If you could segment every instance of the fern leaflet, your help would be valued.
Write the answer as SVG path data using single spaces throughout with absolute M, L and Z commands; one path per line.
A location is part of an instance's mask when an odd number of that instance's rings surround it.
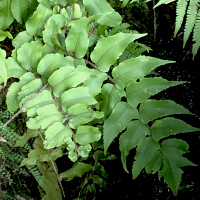
M 198 12 L 196 21 L 194 29 L 193 40 L 195 43 L 194 43 L 192 48 L 193 60 L 194 58 L 194 57 L 196 54 L 200 46 L 200 9 Z
M 189 6 L 187 11 L 186 26 L 185 24 L 184 35 L 184 41 L 183 48 L 184 48 L 187 41 L 194 27 L 197 15 L 198 3 L 197 1 L 199 0 L 192 0 L 191 2 L 190 0 Z
M 185 16 L 186 9 L 188 2 L 188 0 L 178 0 L 177 2 L 176 13 L 177 17 L 176 15 L 176 22 L 174 36 L 175 38 L 182 24 L 184 16 Z

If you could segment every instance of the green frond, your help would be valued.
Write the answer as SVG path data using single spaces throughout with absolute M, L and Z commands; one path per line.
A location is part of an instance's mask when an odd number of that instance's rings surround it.
M 188 2 L 188 0 L 179 0 L 177 1 L 176 12 L 176 19 L 175 28 L 174 37 L 176 36 L 181 26 L 185 15 L 186 9 Z
M 196 23 L 195 24 L 193 36 L 193 41 L 196 43 L 194 43 L 192 48 L 193 60 L 195 56 L 196 55 L 198 50 L 200 46 L 200 8 L 197 15 Z
M 184 48 L 187 41 L 194 27 L 197 15 L 197 11 L 199 6 L 198 1 L 199 0 L 190 0 L 189 6 L 187 12 L 186 24 L 185 26 L 184 33 L 184 37 L 183 42 L 184 40 L 183 48 Z

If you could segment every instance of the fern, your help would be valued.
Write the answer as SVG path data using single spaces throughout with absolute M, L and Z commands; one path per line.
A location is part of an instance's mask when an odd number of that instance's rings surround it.
M 177 34 L 181 27 L 183 20 L 183 19 L 185 15 L 186 10 L 188 2 L 188 0 L 178 0 L 177 3 L 176 12 L 176 16 L 175 29 L 174 36 L 175 38 Z
M 195 42 L 193 45 L 192 51 L 193 55 L 193 60 L 194 58 L 194 57 L 197 53 L 198 50 L 200 46 L 200 10 L 199 8 L 198 12 L 195 25 L 194 29 L 193 38 L 193 42 Z
M 190 0 L 189 6 L 187 11 L 187 15 L 185 27 L 184 32 L 184 39 L 183 48 L 184 48 L 187 41 L 189 37 L 189 36 L 193 29 L 196 21 L 198 6 L 198 0 Z

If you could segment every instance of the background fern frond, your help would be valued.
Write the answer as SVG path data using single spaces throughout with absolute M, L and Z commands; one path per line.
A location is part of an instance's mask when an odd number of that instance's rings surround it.
M 184 32 L 184 36 L 183 40 L 184 40 L 183 48 L 184 48 L 187 41 L 194 27 L 197 15 L 197 11 L 199 6 L 198 4 L 198 0 L 190 0 L 189 6 L 187 11 L 187 15 L 185 27 Z
M 175 38 L 182 24 L 185 14 L 188 2 L 188 0 L 179 0 L 177 1 L 176 14 L 176 18 L 175 29 L 174 36 Z
M 196 55 L 198 50 L 200 46 L 200 10 L 199 8 L 196 21 L 194 29 L 193 38 L 194 43 L 192 48 L 193 60 L 195 56 Z

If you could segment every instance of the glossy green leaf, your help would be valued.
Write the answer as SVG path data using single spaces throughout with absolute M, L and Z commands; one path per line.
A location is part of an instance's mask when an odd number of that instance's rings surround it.
M 5 60 L 7 66 L 9 70 L 7 72 L 8 78 L 14 77 L 15 78 L 19 78 L 26 72 L 12 57 L 10 57 Z
M 12 40 L 12 44 L 15 48 L 12 52 L 12 57 L 15 59 L 17 59 L 17 50 L 24 44 L 30 42 L 33 38 L 27 31 L 23 31 L 21 32 Z
M 37 113 L 36 114 L 37 109 L 38 109 L 45 106 L 51 104 L 55 104 L 56 106 L 56 102 L 57 101 L 53 100 L 51 93 L 47 90 L 43 90 L 43 91 L 32 99 L 24 106 L 23 111 L 26 112 L 27 112 L 27 116 L 30 117 L 35 117 Z M 24 102 L 25 104 L 25 102 L 26 101 L 22 100 L 19 105 L 20 105 L 20 108 Z
M 81 125 L 85 124 L 93 120 L 94 119 L 101 119 L 103 117 L 103 113 L 101 112 L 94 111 L 91 109 L 87 108 L 87 105 L 83 104 L 76 104 L 68 109 L 68 114 L 70 117 L 71 118 L 69 122 L 69 126 L 74 129 L 76 129 Z
M 43 83 L 42 83 L 41 79 L 35 79 L 31 81 L 25 85 L 20 89 L 22 90 L 18 92 L 18 96 L 17 98 L 19 102 L 23 99 L 26 98 L 24 99 L 29 99 L 26 97 L 32 94 L 36 94 L 35 93 L 39 92 L 39 90 L 43 87 Z
M 105 122 L 103 126 L 103 130 L 104 148 L 104 152 L 106 155 L 107 150 L 114 138 L 118 136 L 118 134 L 128 126 L 129 122 L 133 119 L 137 119 L 139 118 L 138 111 L 134 108 L 130 107 L 126 102 L 121 102 L 117 103 L 112 112 L 109 118 L 105 120 Z
M 7 73 L 6 58 L 5 60 L 6 56 L 6 52 L 0 48 L 0 68 L 1 74 L 0 72 L 0 77 L 2 77 L 4 83 L 4 87 L 7 83 L 8 76 Z
M 90 91 L 90 93 L 94 96 L 98 95 L 101 91 L 101 87 L 103 83 L 107 78 L 107 77 L 106 73 L 100 72 L 102 71 L 94 70 L 94 74 L 92 75 L 85 81 L 83 85 L 84 87 L 88 87 Z
M 29 72 L 28 72 L 24 74 L 22 74 L 24 75 L 20 77 L 20 81 L 18 82 L 16 82 L 12 83 L 12 84 L 9 88 L 9 90 L 6 97 L 6 103 L 9 111 L 12 112 L 16 111 L 19 107 L 19 104 L 17 99 L 18 95 L 18 93 L 24 85 L 28 84 L 31 81 L 35 79 L 35 78 L 34 74 L 33 74 Z
M 137 152 L 134 158 L 135 160 L 133 164 L 132 171 L 133 179 L 135 179 L 139 174 L 142 170 L 148 163 L 154 155 L 160 148 L 159 144 L 154 140 L 150 137 L 146 137 L 140 142 L 136 150 Z
M 11 12 L 11 2 L 13 1 L 9 0 L 1 0 L 0 3 L 0 30 L 4 30 L 10 26 L 10 25 L 14 20 L 13 16 Z
M 197 166 L 187 159 L 188 158 L 182 157 L 182 153 L 183 154 L 188 151 L 188 145 L 185 141 L 178 139 L 167 139 L 162 142 L 161 147 L 162 151 L 165 156 L 165 160 L 164 158 L 162 170 L 159 171 L 159 180 L 162 176 L 164 177 L 164 181 L 166 182 L 173 192 L 174 195 L 177 195 L 178 189 L 180 184 L 181 178 L 183 171 L 179 168 L 181 167 L 190 165 L 191 166 Z
M 109 71 L 110 66 L 113 65 L 125 49 L 129 43 L 137 39 L 146 35 L 147 34 L 134 34 L 122 33 L 118 33 L 115 35 L 106 37 L 101 40 L 99 40 L 96 46 L 92 52 L 91 55 L 91 59 L 97 66 L 99 70 L 105 72 Z
M 60 43 L 59 41 L 59 38 L 63 38 L 62 39 L 64 43 L 64 34 L 65 33 L 61 34 L 64 30 L 62 32 L 61 28 L 65 25 L 66 21 L 66 20 L 65 16 L 61 14 L 56 14 L 58 15 L 53 15 L 50 17 L 45 25 L 45 30 L 43 32 L 43 41 L 50 46 L 55 46 L 55 42 L 54 41 L 56 38 L 59 44 L 58 43 L 58 47 Z M 57 36 L 59 33 L 60 37 Z M 52 38 L 55 37 L 54 39 Z
M 82 83 L 94 73 L 94 69 L 90 69 L 85 66 L 78 65 L 76 69 L 73 66 L 63 67 L 59 69 L 51 75 L 49 79 L 48 80 L 49 84 L 53 87 L 53 92 L 56 97 L 60 97 L 65 91 L 74 87 L 75 87 L 81 83 Z
M 58 53 L 54 54 L 49 54 L 45 55 L 39 63 L 37 68 L 37 72 L 43 77 L 48 79 L 53 73 L 53 72 L 62 67 L 69 66 L 73 66 L 73 60 L 72 58 L 68 56 L 69 57 L 64 57 L 64 56 Z
M 39 115 L 34 118 L 30 118 L 27 122 L 27 127 L 31 129 L 40 129 L 38 128 L 44 129 L 48 128 L 51 125 L 56 122 L 59 122 L 64 123 L 64 119 L 62 114 L 59 112 L 54 104 L 50 104 L 45 106 L 41 108 L 40 108 L 35 112 Z
M 32 72 L 36 72 L 36 68 L 38 64 L 42 57 L 41 53 L 42 43 L 38 41 L 31 41 L 33 42 L 23 44 L 20 49 L 17 50 L 17 59 L 21 64 L 24 69 L 29 70 L 30 68 L 34 71 Z
M 124 90 L 120 90 L 116 88 L 113 84 L 104 84 L 102 88 L 101 95 L 102 93 L 102 100 L 103 98 L 101 105 L 101 111 L 105 112 L 104 113 L 104 117 L 105 119 L 109 117 L 113 109 L 118 102 L 120 102 L 122 97 L 126 95 Z
M 75 150 L 76 146 L 74 142 L 71 138 L 66 138 L 65 141 L 67 145 L 67 147 L 66 147 L 68 151 L 70 151 Z
M 142 122 L 138 120 L 133 120 L 135 121 L 131 121 L 128 126 L 126 131 L 121 135 L 119 141 L 121 154 L 121 158 L 123 166 L 126 172 L 128 173 L 128 171 L 126 165 L 126 158 L 128 155 L 130 150 L 136 147 L 140 142 L 142 140 L 146 137 L 144 136 L 150 135 L 150 132 L 146 125 L 142 123 Z
M 88 49 L 89 41 L 89 37 L 88 35 L 90 26 L 89 25 L 90 19 L 86 18 L 87 17 L 82 17 L 81 19 L 74 21 L 71 25 L 69 32 L 65 41 L 67 51 L 74 52 L 77 58 L 81 58 L 85 56 L 86 52 Z
M 38 130 L 34 130 L 28 129 L 27 133 L 24 133 L 26 134 L 22 136 L 19 141 L 18 140 L 14 146 L 15 147 L 21 146 L 22 147 L 27 143 L 30 138 L 31 138 L 37 137 L 38 133 Z
M 90 152 L 92 148 L 90 144 L 85 144 L 87 145 L 80 145 L 77 150 L 78 154 L 82 157 L 84 158 L 88 157 Z
M 114 27 L 120 24 L 120 23 L 122 19 L 119 13 L 115 12 L 114 10 L 109 4 L 106 0 L 83 0 L 83 3 L 86 8 L 86 9 L 90 15 L 97 15 L 109 12 L 111 12 L 111 13 L 103 15 L 102 16 L 102 17 L 97 20 L 97 22 L 103 25 L 105 25 L 109 26 Z
M 141 103 L 139 110 L 140 118 L 142 122 L 146 124 L 148 122 L 161 117 L 169 115 L 178 114 L 193 114 L 187 110 L 182 106 L 178 104 L 173 101 L 169 100 L 157 100 L 149 99 Z
M 174 63 L 174 61 L 162 60 L 157 58 L 144 56 L 139 56 L 139 57 L 128 59 L 121 63 L 113 69 L 112 74 L 117 87 L 121 89 L 122 89 L 127 86 L 129 82 L 142 78 L 151 72 L 152 70 L 161 65 L 164 65 L 168 63 Z
M 87 105 L 93 105 L 97 103 L 96 99 L 92 96 L 88 88 L 86 87 L 78 87 L 69 90 L 63 93 L 61 97 L 62 103 L 62 107 L 65 112 L 67 112 L 67 109 L 72 106 L 78 103 L 79 103 Z
M 39 4 L 36 11 L 33 14 L 26 22 L 26 31 L 32 36 L 38 35 L 42 36 L 42 31 L 44 30 L 44 26 L 49 18 L 52 14 L 52 10 L 46 7 L 41 4 Z
M 81 177 L 86 173 L 92 170 L 92 166 L 88 164 L 86 164 L 82 162 L 78 162 L 74 164 L 73 167 L 68 170 L 67 171 L 60 174 L 60 178 L 63 179 L 63 178 L 67 180 L 68 181 L 69 181 L 76 177 Z
M 86 125 L 88 126 L 84 125 L 86 126 L 79 126 L 77 130 L 76 136 L 75 137 L 75 141 L 80 144 L 86 144 L 94 142 L 100 140 L 101 136 L 101 133 L 97 127 L 90 126 Z
M 36 165 L 37 162 L 41 161 L 45 162 L 43 161 L 48 161 L 49 159 L 49 157 L 48 152 L 41 149 L 33 149 L 35 150 L 30 150 L 32 151 L 28 154 L 28 158 L 25 158 L 22 162 L 20 166 L 29 165 Z
M 44 45 L 41 50 L 42 56 L 43 57 L 45 57 L 45 55 L 53 53 L 55 54 L 56 53 L 60 53 L 58 54 L 64 55 L 64 52 L 58 49 L 55 49 L 54 47 L 47 45 L 49 44 L 44 44 Z
M 151 131 L 153 138 L 157 141 L 158 141 L 163 138 L 167 137 L 170 135 L 175 135 L 180 133 L 193 132 L 198 131 L 200 130 L 199 128 L 195 128 L 191 126 L 185 122 L 179 119 L 177 119 L 172 117 L 168 117 L 160 120 L 156 120 L 152 125 L 151 127 Z
M 49 0 L 52 2 L 58 5 L 62 6 L 66 6 L 68 4 L 68 0 Z
M 48 127 L 49 128 L 45 131 L 45 135 L 44 148 L 49 149 L 56 147 L 58 147 L 65 143 L 65 139 L 67 138 L 71 138 L 72 136 L 72 132 L 67 128 L 60 122 L 55 122 L 55 123 Z
M 156 77 L 152 78 L 141 78 L 138 83 L 136 80 L 131 82 L 127 87 L 126 91 L 127 93 L 127 102 L 133 107 L 137 107 L 137 105 L 150 97 L 162 91 L 163 90 L 173 86 L 175 86 L 186 82 L 181 81 L 167 81 L 167 80 L 160 77 Z M 135 73 L 140 73 L 140 68 L 134 70 L 137 72 L 132 71 Z M 145 71 L 146 69 L 144 68 L 148 67 L 147 62 L 145 67 L 141 66 Z M 137 76 L 137 78 L 140 78 L 142 76 Z M 147 73 L 143 74 L 146 75 L 146 74 Z M 119 80 L 122 81 L 122 80 L 123 79 Z M 134 76 L 136 75 L 131 75 Z M 124 83 L 120 84 L 121 85 Z
M 12 35 L 7 31 L 4 31 L 0 30 L 0 41 L 6 40 L 5 39 L 7 36 L 9 39 L 13 39 Z

